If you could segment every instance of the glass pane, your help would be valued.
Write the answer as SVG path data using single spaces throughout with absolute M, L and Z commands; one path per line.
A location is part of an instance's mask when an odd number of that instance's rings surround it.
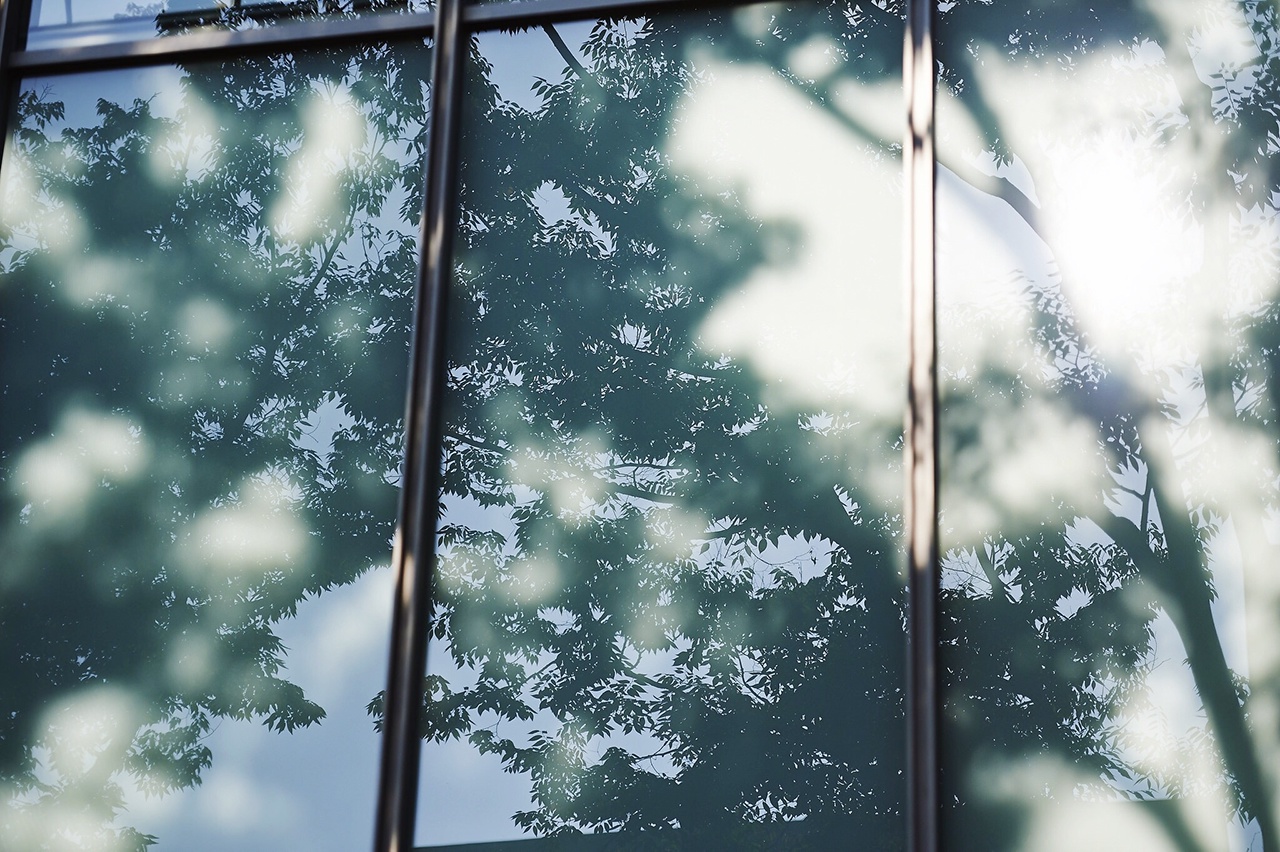
M 378 14 L 428 11 L 428 0 L 158 0 L 154 2 L 127 0 L 34 0 L 27 48 L 34 49 L 77 46 L 142 39 L 207 29 L 244 30 L 293 21 Z
M 482 36 L 472 56 L 463 124 L 461 218 L 452 319 L 435 636 L 430 647 L 419 842 L 431 846 L 579 833 L 641 832 L 636 848 L 839 848 L 855 830 L 868 850 L 902 848 L 904 590 L 900 569 L 904 343 L 900 262 L 901 21 L 843 6 L 756 6 L 729 12 L 564 25 Z
M 943 491 L 947 794 L 944 837 L 952 850 L 1256 850 L 1280 848 L 1275 827 L 1280 761 L 1280 662 L 1276 405 L 1277 251 L 1275 164 L 1276 20 L 1272 4 L 1174 0 L 1157 4 L 951 3 L 942 15 L 944 84 L 940 97 L 940 295 L 944 454 Z
M 159 850 L 357 850 L 370 838 L 379 739 L 367 707 L 383 685 L 391 592 L 388 562 L 396 505 L 424 123 L 424 48 L 383 46 L 350 53 L 241 59 L 231 63 L 30 80 L 23 83 L 4 161 L 0 230 L 0 553 L 0 622 L 6 650 L 0 660 L 0 831 L 7 849 L 136 850 L 153 837 Z

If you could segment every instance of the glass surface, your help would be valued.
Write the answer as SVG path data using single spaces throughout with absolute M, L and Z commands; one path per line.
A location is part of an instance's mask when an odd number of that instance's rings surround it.
M 557 835 L 528 848 L 598 848 L 585 834 L 626 833 L 633 848 L 841 848 L 855 835 L 866 850 L 903 846 L 902 406 L 905 374 L 901 279 L 901 22 L 841 5 L 753 6 L 734 11 L 548 27 L 481 37 L 472 55 L 462 130 L 462 191 L 452 313 L 435 637 L 430 645 L 418 842 L 430 846 Z
M 1173 0 L 1156 4 L 950 3 L 940 17 L 940 321 L 944 455 L 942 499 L 946 704 L 944 845 L 951 850 L 1275 850 L 1280 766 L 1280 595 L 1276 408 L 1278 240 L 1274 112 L 1279 34 L 1273 4 Z
M 0 846 L 24 850 L 137 850 L 242 850 L 365 848 L 371 835 L 379 739 L 367 706 L 383 684 L 391 593 L 388 560 L 395 516 L 423 140 L 426 53 L 422 47 L 368 47 L 352 53 L 239 59 L 228 64 L 115 72 L 24 81 L 4 157 L 0 207 L 0 553 L 0 684 Z
M 244 30 L 293 21 L 392 13 L 429 11 L 428 0 L 160 0 L 153 2 L 126 0 L 34 0 L 27 42 L 28 49 L 72 47 L 134 40 L 198 31 L 204 29 Z

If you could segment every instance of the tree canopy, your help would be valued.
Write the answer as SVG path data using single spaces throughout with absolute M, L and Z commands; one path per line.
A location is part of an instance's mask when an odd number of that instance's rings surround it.
M 867 843 L 900 844 L 902 587 L 895 568 L 901 498 L 878 484 L 897 471 L 898 414 L 877 407 L 873 384 L 832 382 L 819 339 L 835 309 L 850 342 L 834 363 L 895 376 L 901 365 L 866 344 L 893 315 L 878 312 L 877 294 L 898 284 L 874 257 L 880 232 L 846 220 L 848 304 L 805 302 L 824 223 L 844 212 L 798 176 L 796 162 L 822 158 L 800 143 L 770 163 L 739 152 L 768 149 L 772 123 L 798 128 L 773 82 L 861 150 L 829 173 L 871 208 L 893 195 L 861 171 L 856 157 L 894 159 L 898 140 L 877 131 L 875 83 L 894 77 L 900 10 L 860 3 L 851 7 L 775 7 L 596 24 L 557 81 L 531 75 L 539 103 L 524 107 L 495 85 L 485 58 L 522 49 L 481 43 L 468 97 L 458 266 L 435 639 L 449 656 L 427 680 L 428 738 L 463 738 L 530 779 L 533 803 L 515 822 L 536 833 L 668 828 L 725 832 L 725 825 L 842 822 Z M 944 770 L 949 838 L 981 848 L 1037 848 L 1074 802 L 1156 802 L 1094 811 L 1097 829 L 1181 849 L 1218 848 L 1231 828 L 1274 845 L 1270 734 L 1267 653 L 1275 622 L 1267 610 L 1275 465 L 1264 338 L 1275 271 L 1269 146 L 1275 17 L 1269 4 L 1113 4 L 1087 13 L 1057 4 L 960 3 L 940 7 L 942 220 Z M 811 195 L 807 216 L 766 195 L 774 171 Z M 784 368 L 769 344 L 788 333 L 799 371 Z M 748 103 L 720 102 L 718 93 L 749 77 Z M 699 138 L 700 107 L 732 130 Z M 948 229 L 984 232 L 976 246 L 948 242 Z M 773 273 L 788 293 L 769 300 L 757 285 Z
M 425 90 L 421 47 L 372 46 L 352 52 L 284 55 L 158 73 L 122 72 L 104 78 L 102 97 L 87 96 L 82 80 L 27 80 L 5 156 L 2 308 L 5 413 L 0 435 L 5 564 L 0 619 L 4 637 L 0 785 L 4 790 L 3 835 L 22 848 L 140 849 L 153 839 L 117 813 L 131 787 L 153 796 L 193 786 L 214 758 L 204 741 L 221 719 L 255 719 L 280 732 L 314 724 L 326 713 L 283 673 L 286 651 L 276 631 L 304 600 L 351 581 L 387 557 L 394 519 L 419 202 Z
M 904 329 L 900 276 L 900 3 L 748 6 L 484 35 L 473 41 L 465 87 L 431 661 L 422 706 L 427 741 L 464 741 L 528 783 L 530 804 L 513 823 L 533 835 L 642 830 L 756 846 L 820 847 L 853 835 L 865 849 L 902 846 L 905 586 L 901 576 Z M 940 3 L 940 343 L 943 402 L 944 824 L 956 846 L 1039 849 L 1073 807 L 1098 803 L 1086 823 L 1178 850 L 1221 848 L 1226 828 L 1275 846 L 1274 514 L 1277 462 L 1272 407 L 1276 263 L 1274 145 L 1277 21 L 1270 3 L 1114 3 L 1088 13 L 1060 3 Z M 283 731 L 318 722 L 325 712 L 284 676 L 278 628 L 305 598 L 352 580 L 385 554 L 394 510 L 427 84 L 421 48 L 366 47 L 182 68 L 153 89 L 122 73 L 95 105 L 49 81 L 25 82 L 5 157 L 0 346 L 6 418 L 0 426 L 5 554 L 0 616 L 6 646 L 0 756 L 5 836 L 90 848 L 143 848 L 153 839 L 119 812 L 128 783 L 159 793 L 193 786 L 214 759 L 202 739 L 220 718 L 254 718 Z

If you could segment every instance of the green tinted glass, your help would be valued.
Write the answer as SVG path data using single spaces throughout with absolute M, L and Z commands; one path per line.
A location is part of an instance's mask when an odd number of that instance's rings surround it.
M 466 78 L 460 202 L 436 587 L 436 630 L 430 649 L 419 842 L 434 845 L 577 833 L 625 833 L 638 848 L 835 848 L 857 831 L 868 849 L 901 848 L 903 832 L 903 585 L 900 572 L 904 331 L 900 263 L 901 21 L 840 5 L 805 5 L 557 26 L 480 37 Z
M 33 0 L 27 47 L 33 49 L 77 47 L 212 30 L 246 30 L 294 22 L 428 11 L 435 6 L 424 0 L 155 0 L 151 2 L 128 0 Z
M 160 849 L 347 849 L 363 847 L 371 833 L 377 737 L 366 706 L 382 685 L 390 596 L 387 562 L 396 506 L 424 121 L 424 49 L 383 46 L 334 55 L 276 56 L 228 63 L 31 80 L 22 85 L 4 160 L 0 229 L 0 526 L 0 622 L 6 651 L 0 658 L 0 833 L 7 848 L 133 850 L 158 837 Z
M 944 446 L 942 499 L 946 720 L 946 846 L 953 849 L 1275 849 L 1277 741 L 1277 452 L 1273 385 L 1277 327 L 1274 144 L 1277 25 L 1270 3 L 1095 3 L 954 3 L 940 18 L 945 86 L 940 93 L 940 317 Z

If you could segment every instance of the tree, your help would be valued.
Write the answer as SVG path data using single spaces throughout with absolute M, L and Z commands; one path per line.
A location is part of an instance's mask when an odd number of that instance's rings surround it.
M 854 835 L 870 847 L 900 844 L 903 588 L 898 569 L 900 423 L 894 303 L 896 213 L 875 206 L 896 170 L 896 91 L 886 131 L 866 104 L 897 84 L 899 6 L 772 7 L 596 23 L 575 53 L 555 26 L 522 35 L 559 51 L 565 70 L 533 81 L 536 105 L 512 101 L 505 53 L 476 46 L 467 86 L 434 632 L 436 662 L 423 687 L 427 739 L 462 738 L 529 780 L 533 805 L 514 819 L 532 834 L 668 829 L 753 846 L 821 846 Z M 1054 4 L 957 3 L 942 10 L 944 187 L 1008 231 L 1016 260 L 977 280 L 1013 282 L 943 302 L 944 438 L 944 649 L 949 838 L 980 848 L 1034 847 L 1075 802 L 1148 799 L 1152 845 L 1212 849 L 1205 827 L 1247 821 L 1273 847 L 1272 710 L 1270 524 L 1277 468 L 1270 395 L 1275 335 L 1271 126 L 1277 38 L 1273 7 L 1252 1 L 1222 7 L 1226 30 L 1129 2 L 1086 14 Z M 219 717 L 255 717 L 289 730 L 323 713 L 282 676 L 274 628 L 304 597 L 353 578 L 385 549 L 398 446 L 399 371 L 412 270 L 424 66 L 387 47 L 184 70 L 181 107 L 103 99 L 91 121 L 31 87 L 7 159 L 3 303 L 6 419 L 0 430 L 7 567 L 0 617 L 10 649 L 0 771 L 9 790 L 8 837 L 33 813 L 82 807 L 91 825 L 138 848 L 150 839 L 113 823 L 124 773 L 157 791 L 194 785 L 211 758 L 199 739 Z M 1169 250 L 1181 266 L 1142 266 L 1117 255 L 1090 266 L 1062 221 L 1083 187 L 1136 178 L 1152 204 L 1135 209 L 1230 270 Z M 1249 588 L 1249 682 L 1215 626 L 1235 537 Z M 1185 661 L 1204 722 L 1140 736 L 1163 711 L 1161 669 Z M 81 717 L 47 712 L 87 695 L 104 726 L 60 764 L 56 745 Z M 1169 308 L 1203 305 L 1215 322 L 1191 328 Z M 1095 80 L 1146 96 L 1112 109 Z M 313 147 L 315 121 L 359 131 Z M 1235 38 L 1248 49 L 1214 57 L 1207 46 Z M 976 131 L 971 151 L 951 140 L 964 120 Z M 1089 96 L 1043 116 L 1060 91 Z M 1138 276 L 1158 285 L 1117 303 Z M 1118 303 L 1138 321 L 1108 327 Z M 1109 228 L 1132 236 L 1136 214 Z
M 662 828 L 700 829 L 845 815 L 890 839 L 898 829 L 900 742 L 879 741 L 850 725 L 897 732 L 900 666 L 885 649 L 901 641 L 901 591 L 894 569 L 897 505 L 871 487 L 897 436 L 887 419 L 851 437 L 868 412 L 795 404 L 750 353 L 717 351 L 708 341 L 708 319 L 780 253 L 796 263 L 812 233 L 752 211 L 750 180 L 725 188 L 689 171 L 676 141 L 708 79 L 731 74 L 721 59 L 760 64 L 882 157 L 893 150 L 840 95 L 892 72 L 896 14 L 865 5 L 804 11 L 769 7 L 748 27 L 747 14 L 598 23 L 558 80 L 537 80 L 538 106 L 526 111 L 490 84 L 482 49 L 470 85 L 454 324 L 435 640 L 451 660 L 426 679 L 427 738 L 464 738 L 530 780 L 534 806 L 515 820 L 533 833 Z M 949 836 L 985 849 L 1035 844 L 1046 813 L 1080 801 L 1162 801 L 1115 814 L 1176 849 L 1212 848 L 1222 825 L 1235 818 L 1274 846 L 1268 734 L 1248 716 L 1268 702 L 1266 669 L 1251 670 L 1248 688 L 1215 627 L 1225 540 L 1238 533 L 1255 582 L 1270 560 L 1264 518 L 1274 504 L 1275 440 L 1268 434 L 1266 346 L 1252 329 L 1272 312 L 1265 297 L 1205 342 L 1172 313 L 1214 269 L 1157 267 L 1182 300 L 1171 307 L 1158 289 L 1127 298 L 1158 331 L 1117 345 L 1100 320 L 1125 288 L 1090 292 L 1056 222 L 1074 186 L 1028 132 L 1063 123 L 1051 154 L 1097 150 L 1102 127 L 1131 143 L 1122 166 L 1146 175 L 1165 149 L 1193 149 L 1198 165 L 1150 188 L 1154 208 L 1205 222 L 1209 251 L 1224 251 L 1236 198 L 1247 199 L 1239 224 L 1269 217 L 1270 153 L 1253 149 L 1266 134 L 1275 25 L 1271 7 L 1247 2 L 1220 13 L 1252 36 L 1258 53 L 1210 75 L 1192 65 L 1215 30 L 1167 9 L 1116 3 L 1088 14 L 1054 5 L 953 3 L 941 14 L 945 109 L 977 130 L 975 151 L 944 143 L 944 182 L 959 176 L 968 202 L 1017 223 L 1012 297 L 943 304 L 946 463 L 944 631 Z M 1040 79 L 1072 96 L 1106 62 L 1145 98 L 1117 115 L 1065 110 L 1047 117 L 999 83 Z M 1181 644 L 1205 722 L 1143 738 L 1143 727 L 1166 710 L 1157 682 Z M 1197 496 L 1239 436 L 1249 439 L 1252 490 Z M 836 71 L 799 72 L 800 48 L 823 43 Z M 803 543 L 817 559 L 813 574 L 771 565 Z M 1199 443 L 1196 405 L 1207 404 L 1223 451 Z M 1265 646 L 1269 615 L 1253 608 L 1254 649 Z M 1209 314 L 1229 309 L 1209 288 Z M 1205 133 L 1223 142 L 1199 151 Z
M 950 782 L 953 795 L 971 804 L 972 825 L 1004 825 L 1017 843 L 1035 826 L 1038 793 L 992 791 L 990 779 L 1026 760 L 1028 742 L 1053 759 L 1053 730 L 1086 732 L 1110 767 L 1094 782 L 1058 755 L 1059 772 L 1040 769 L 1035 790 L 1056 780 L 1058 802 L 1091 785 L 1095 794 L 1165 801 L 1149 810 L 1165 844 L 1178 849 L 1215 848 L 1228 819 L 1250 822 L 1266 849 L 1276 846 L 1273 741 L 1265 722 L 1273 678 L 1259 649 L 1274 640 L 1266 572 L 1274 557 L 1262 521 L 1274 505 L 1275 450 L 1254 322 L 1272 310 L 1258 280 L 1275 274 L 1249 221 L 1270 207 L 1271 154 L 1260 146 L 1273 76 L 1274 9 L 1258 3 L 1147 6 L 1119 4 L 1086 15 L 1032 2 L 1013 32 L 998 10 L 959 3 L 944 15 L 942 51 L 949 95 L 974 121 L 978 150 L 944 146 L 943 163 L 972 185 L 1007 204 L 1027 249 L 1010 275 L 1017 292 L 964 315 L 977 340 L 1012 334 L 1035 345 L 971 359 L 954 334 L 950 408 L 969 427 L 980 409 L 1023 413 L 1003 434 L 1025 430 L 1048 445 L 1054 430 L 1034 429 L 1036 413 L 1064 432 L 1087 427 L 1094 449 L 1072 455 L 1100 475 L 1083 488 L 1063 471 L 1032 513 L 1007 504 L 999 521 L 952 532 L 961 542 L 948 560 L 954 576 L 977 575 L 951 591 L 958 619 L 949 670 L 979 673 L 1011 699 L 979 687 L 963 690 L 981 705 L 957 706 L 952 720 L 962 730 Z M 1017 458 L 1027 443 L 982 448 L 962 433 L 953 436 L 956 457 L 997 468 L 956 483 L 972 502 L 999 497 L 1000 458 Z M 1201 720 L 1183 728 L 1159 683 L 1183 655 Z M 1078 671 L 1076 694 L 1110 694 L 1085 729 L 1044 689 Z M 1254 605 L 1234 617 L 1249 622 L 1248 683 L 1241 655 L 1228 655 L 1233 624 L 1225 612 L 1241 574 Z M 1100 656 L 1097 641 L 1121 628 L 1153 635 L 1130 646 L 1137 657 Z M 1011 643 L 1003 611 L 1024 611 L 1028 638 Z M 987 175 L 964 160 L 981 151 L 987 156 Z M 989 807 L 1003 797 L 1007 820 L 993 820 Z M 1039 646 L 1050 654 L 1000 651 Z M 1019 730 L 1010 716 L 1032 721 L 1036 724 Z M 1074 558 L 1045 558 L 1065 548 Z

